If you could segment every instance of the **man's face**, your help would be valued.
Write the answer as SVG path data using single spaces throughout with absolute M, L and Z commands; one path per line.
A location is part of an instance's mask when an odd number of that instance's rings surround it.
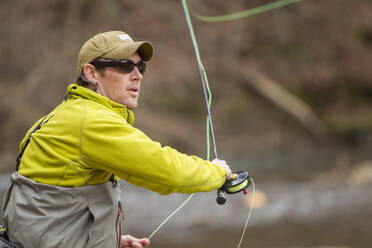
M 119 71 L 111 67 L 106 67 L 104 73 L 99 73 L 97 78 L 98 84 L 97 93 L 98 93 L 112 100 L 113 101 L 124 105 L 130 109 L 136 108 L 139 95 L 142 75 L 136 66 L 131 72 L 127 73 Z M 141 59 L 137 52 L 129 58 L 135 63 L 138 63 Z

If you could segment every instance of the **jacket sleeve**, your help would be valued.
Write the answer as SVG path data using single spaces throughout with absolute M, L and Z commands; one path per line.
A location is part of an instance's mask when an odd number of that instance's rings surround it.
M 210 162 L 202 159 L 196 156 L 191 156 L 181 153 L 170 147 L 166 146 L 162 147 L 159 142 L 154 142 L 142 132 L 129 124 L 121 117 L 115 113 L 104 113 L 87 114 L 82 127 L 81 151 L 84 160 L 88 162 L 93 168 L 110 172 L 118 176 L 132 184 L 163 194 L 169 194 L 174 192 L 185 193 L 190 193 L 206 191 L 210 191 L 218 188 L 225 182 L 226 174 L 225 170 Z

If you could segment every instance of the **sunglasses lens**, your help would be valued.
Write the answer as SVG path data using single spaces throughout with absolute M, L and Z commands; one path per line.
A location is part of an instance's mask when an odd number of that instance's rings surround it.
M 128 73 L 132 71 L 136 65 L 133 61 L 129 60 L 124 60 L 126 61 L 120 61 L 117 65 L 117 67 L 120 71 Z
M 146 69 L 146 64 L 144 62 L 140 61 L 137 65 L 137 67 L 140 73 L 143 74 L 145 73 Z
M 126 60 L 124 61 L 120 61 L 120 64 L 118 64 L 118 69 L 122 71 L 127 73 L 131 72 L 134 68 L 136 66 L 141 74 L 145 74 L 144 73 L 146 69 L 146 64 L 142 61 L 141 61 L 137 64 L 136 64 L 131 60 Z

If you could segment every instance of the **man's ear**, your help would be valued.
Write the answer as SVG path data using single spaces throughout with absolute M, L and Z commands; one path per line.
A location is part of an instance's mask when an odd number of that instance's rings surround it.
M 97 82 L 97 79 L 98 73 L 94 66 L 90 64 L 85 64 L 83 68 L 83 72 L 86 79 L 92 82 Z

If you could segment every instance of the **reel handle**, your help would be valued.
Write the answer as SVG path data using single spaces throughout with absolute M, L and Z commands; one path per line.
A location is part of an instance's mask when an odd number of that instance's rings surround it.
M 222 189 L 218 189 L 217 192 L 217 196 L 216 200 L 219 205 L 223 205 L 226 201 L 226 198 L 225 193 Z

